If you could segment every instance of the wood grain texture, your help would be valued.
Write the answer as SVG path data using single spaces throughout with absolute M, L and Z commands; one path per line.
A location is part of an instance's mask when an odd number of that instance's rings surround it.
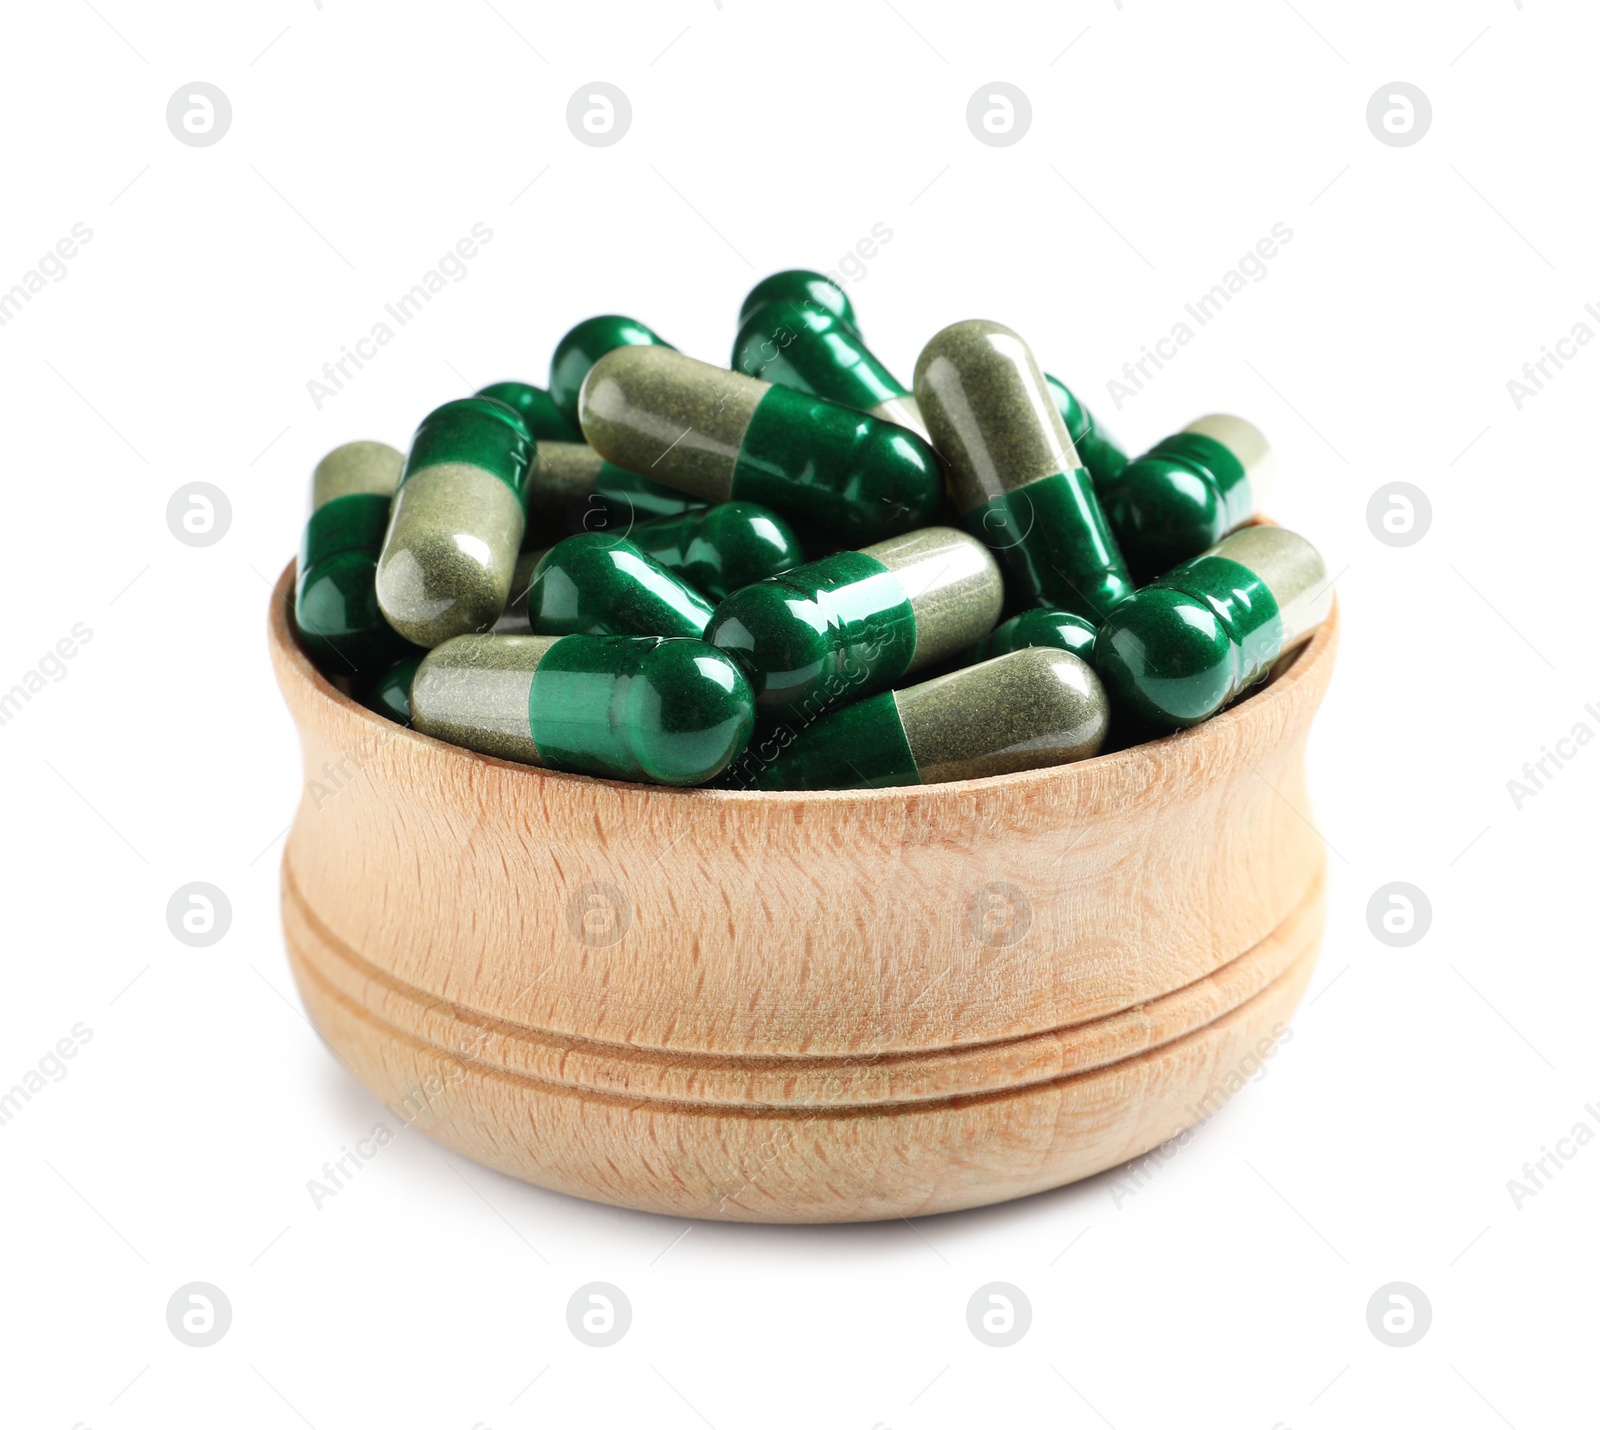
M 1273 684 L 1194 731 L 1058 769 L 912 789 L 800 794 L 667 790 L 533 770 L 448 746 L 380 719 L 340 694 L 311 667 L 289 632 L 290 568 L 273 596 L 270 642 L 279 680 L 302 737 L 307 783 L 283 862 L 285 932 L 296 980 L 319 1030 L 364 1083 L 403 1115 L 469 1156 L 531 1181 L 596 1199 L 681 1215 L 780 1221 L 869 1219 L 953 1209 L 1038 1191 L 1116 1164 L 1174 1136 L 1300 998 L 1321 932 L 1323 851 L 1304 800 L 1303 744 L 1333 667 L 1335 618 Z

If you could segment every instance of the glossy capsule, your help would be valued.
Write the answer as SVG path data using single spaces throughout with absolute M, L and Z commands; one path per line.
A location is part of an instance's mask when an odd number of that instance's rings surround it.
M 319 462 L 312 477 L 311 514 L 303 533 L 297 568 L 295 622 L 303 644 L 328 675 L 364 675 L 396 658 L 406 647 L 379 610 L 375 587 L 375 573 L 389 519 L 391 501 L 405 461 L 401 453 L 381 442 L 355 441 L 336 448 Z
M 625 533 L 636 523 L 699 509 L 704 504 L 675 489 L 607 462 L 582 440 L 567 442 L 538 442 L 539 465 L 528 492 L 528 529 L 523 543 L 547 545 L 579 530 L 604 530 Z
M 1066 611 L 1036 608 L 1018 614 L 1002 623 L 974 647 L 972 659 L 978 663 L 1017 650 L 1033 647 L 1046 647 L 1068 651 L 1091 663 L 1097 627 L 1085 618 Z
M 648 635 L 666 637 L 701 637 L 715 609 L 706 598 L 627 539 L 607 533 L 581 533 L 558 542 L 538 562 L 526 594 L 526 615 L 531 632 L 540 635 Z
M 1099 752 L 1110 724 L 1106 692 L 1089 664 L 1069 652 L 1033 646 L 907 688 L 885 692 L 838 710 L 800 732 L 767 763 L 767 742 L 757 741 L 737 768 L 752 770 L 754 787 L 767 790 L 854 789 L 937 783 L 1002 774 L 1082 760 Z
M 1272 457 L 1264 435 L 1244 419 L 1223 415 L 1204 416 L 1178 433 L 1165 438 L 1115 476 L 1098 484 L 1098 496 L 1109 526 L 1136 582 L 1143 585 L 1207 549 L 1248 520 L 1259 504 L 1259 485 Z
M 859 325 L 850 299 L 843 289 L 822 274 L 808 270 L 796 269 L 782 271 L 768 276 L 752 288 L 741 306 L 738 320 L 741 328 L 756 310 L 775 302 L 807 303 L 840 319 L 852 329 L 858 329 Z
M 378 602 L 391 625 L 413 643 L 430 647 L 461 633 L 488 629 L 503 611 L 525 526 L 525 497 L 531 471 L 537 470 L 537 451 L 519 414 L 493 398 L 473 397 L 450 402 L 430 413 L 418 427 L 392 507 L 376 578 Z
M 1045 373 L 1045 383 L 1058 410 L 1080 461 L 1089 472 L 1098 490 L 1099 485 L 1120 473 L 1129 461 L 1126 453 L 1068 387 L 1057 378 Z
M 633 346 L 658 346 L 673 350 L 672 346 L 647 326 L 631 318 L 615 315 L 601 315 L 579 322 L 559 340 L 551 360 L 549 394 L 558 411 L 573 428 L 579 428 L 579 397 L 584 382 L 590 370 L 602 356 L 620 347 Z
M 482 387 L 475 395 L 494 399 L 514 408 L 520 414 L 536 442 L 581 442 L 581 433 L 562 416 L 546 390 L 520 381 L 503 381 Z
M 1138 591 L 1109 615 L 1096 637 L 1095 663 L 1112 699 L 1117 719 L 1131 730 L 1169 730 L 1202 722 L 1267 674 L 1278 657 L 1306 640 L 1328 615 L 1333 597 L 1322 557 L 1308 541 L 1282 526 L 1248 526 Z
M 698 640 L 621 636 L 534 636 L 464 635 L 437 647 L 423 659 L 412 683 L 410 696 L 414 729 L 491 756 L 576 773 L 673 785 L 694 785 L 715 777 L 746 746 L 754 723 L 750 689 L 735 662 Z
M 783 300 L 755 309 L 743 323 L 735 340 L 733 367 L 737 371 L 851 408 L 911 430 L 927 441 L 928 435 L 910 390 L 868 349 L 853 327 L 837 314 L 806 300 Z
M 389 666 L 376 680 L 360 689 L 358 697 L 363 705 L 377 713 L 400 724 L 409 725 L 411 721 L 410 688 L 417 669 L 426 652 L 418 650 Z
M 937 509 L 943 484 L 939 459 L 925 441 L 905 429 L 810 395 L 706 364 L 666 348 L 630 347 L 610 352 L 595 365 L 585 383 L 580 405 L 581 426 L 589 443 L 607 459 L 628 470 L 645 473 L 711 504 L 732 500 L 753 500 L 804 526 L 826 529 L 854 545 L 926 524 Z
M 1098 621 L 1134 589 L 1098 504 L 1090 477 L 1080 462 L 1032 353 L 1016 333 L 997 323 L 975 320 L 953 324 L 934 336 L 918 359 L 914 382 L 919 407 L 937 448 L 949 464 L 951 494 L 966 526 L 996 552 L 1017 592 L 1030 604 L 1057 607 Z
M 884 689 L 909 673 L 961 652 L 990 630 L 998 618 L 1005 594 L 998 566 L 980 542 L 952 528 L 928 527 L 855 551 L 843 551 L 734 592 L 718 606 L 705 638 L 742 663 L 762 712 L 786 719 L 810 719 L 832 707 Z
M 752 502 L 729 502 L 639 524 L 628 531 L 629 540 L 666 569 L 714 601 L 720 601 L 737 589 L 791 570 L 804 562 L 800 541 L 789 523 L 769 509 Z

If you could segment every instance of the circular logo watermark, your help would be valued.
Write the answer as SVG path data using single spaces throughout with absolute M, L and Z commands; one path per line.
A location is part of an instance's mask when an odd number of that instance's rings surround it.
M 180 86 L 169 99 L 166 109 L 166 119 L 170 132 L 182 143 L 191 147 L 207 147 L 220 141 L 230 129 L 232 116 L 231 104 L 225 93 L 213 84 L 197 81 Z
M 606 82 L 592 82 L 580 86 L 569 99 L 565 115 L 568 128 L 579 142 L 592 147 L 606 147 L 623 140 L 631 125 L 632 115 L 631 104 L 625 93 L 617 86 Z
M 631 1303 L 620 1289 L 608 1283 L 594 1282 L 580 1287 L 572 1295 L 567 1305 L 566 1314 L 568 1326 L 575 1338 L 587 1345 L 598 1347 L 610 1346 L 621 1340 L 631 1326 Z
M 984 1344 L 994 1347 L 1005 1347 L 1017 1344 L 1027 1333 L 1031 1324 L 1031 1303 L 1023 1290 L 1009 1283 L 995 1282 L 979 1286 L 968 1301 L 966 1311 L 967 1322 L 974 1337 Z
M 1371 95 L 1366 108 L 1366 120 L 1369 129 L 1377 140 L 1389 147 L 1408 147 L 1423 139 L 1431 126 L 1432 115 L 1431 102 L 1421 88 L 1407 82 L 1396 81 L 1381 86 Z
M 1431 904 L 1425 893 L 1415 885 L 1403 882 L 1394 882 L 1382 886 L 1373 893 L 1367 905 L 1367 922 L 1374 937 L 1388 946 L 1398 948 L 1414 945 L 1426 935 L 1431 924 Z
M 1385 545 L 1398 548 L 1410 546 L 1420 541 L 1428 532 L 1432 519 L 1431 503 L 1425 492 L 1413 484 L 1396 481 L 1380 486 L 1370 497 L 1366 510 L 1367 523 L 1373 536 Z
M 221 1340 L 230 1328 L 232 1316 L 231 1303 L 223 1291 L 212 1283 L 194 1282 L 180 1287 L 173 1293 L 166 1307 L 167 1323 L 176 1340 L 193 1347 L 207 1347 Z
M 574 939 L 590 947 L 610 947 L 620 942 L 630 928 L 633 916 L 629 899 L 617 885 L 603 881 L 590 881 L 576 890 L 567 903 L 567 920 Z
M 173 936 L 186 945 L 198 948 L 214 945 L 226 935 L 231 924 L 231 903 L 221 889 L 209 883 L 193 882 L 180 887 L 171 895 L 166 908 L 167 921 Z
M 996 948 L 1010 947 L 1022 941 L 1031 927 L 1032 917 L 1031 903 L 1026 893 L 1017 885 L 1005 882 L 993 882 L 984 886 L 975 893 L 968 906 L 968 920 L 974 938 L 985 947 Z
M 214 484 L 203 482 L 191 482 L 180 487 L 171 495 L 166 510 L 167 525 L 173 536 L 185 545 L 198 548 L 213 545 L 225 536 L 231 524 L 231 504 L 226 494 Z
M 1412 1283 L 1394 1282 L 1381 1286 L 1374 1292 L 1367 1305 L 1366 1317 L 1370 1330 L 1376 1339 L 1391 1347 L 1408 1347 L 1420 1341 L 1428 1332 L 1432 1318 L 1431 1303 L 1423 1291 Z
M 979 142 L 992 147 L 1005 147 L 1019 142 L 1030 129 L 1032 117 L 1031 104 L 1026 94 L 1018 87 L 1010 83 L 997 81 L 980 86 L 969 99 L 966 110 L 967 127 Z

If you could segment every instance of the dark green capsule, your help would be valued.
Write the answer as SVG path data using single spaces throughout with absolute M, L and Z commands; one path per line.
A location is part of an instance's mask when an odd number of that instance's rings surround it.
M 424 658 L 410 687 L 414 727 L 423 733 L 491 756 L 576 773 L 673 785 L 698 785 L 718 775 L 745 746 L 753 728 L 753 704 L 748 684 L 734 661 L 699 640 L 624 636 L 532 636 L 464 635 L 437 647 Z
M 590 370 L 601 357 L 617 348 L 629 346 L 659 346 L 669 349 L 673 347 L 647 326 L 631 318 L 615 315 L 603 315 L 587 319 L 574 326 L 558 342 L 551 360 L 549 394 L 558 411 L 571 427 L 581 429 L 579 418 L 579 397 L 584 382 Z
M 927 524 L 937 509 L 942 490 L 942 468 L 931 446 L 908 430 L 818 398 L 699 362 L 667 348 L 631 347 L 613 351 L 596 364 L 584 386 L 581 408 L 582 427 L 589 441 L 605 458 L 628 470 L 647 473 L 709 504 L 746 499 L 773 508 L 798 526 L 825 528 L 854 545 Z
M 1128 464 L 1128 457 L 1121 447 L 1066 385 L 1051 375 L 1045 374 L 1045 381 L 1080 461 L 1089 472 L 1097 486 L 1115 476 Z
M 528 492 L 528 522 L 523 547 L 546 546 L 578 531 L 607 531 L 625 535 L 637 523 L 701 508 L 702 503 L 677 490 L 604 461 L 594 449 L 580 442 L 540 442 L 538 470 Z
M 1036 608 L 1021 613 L 1004 622 L 976 645 L 972 658 L 974 662 L 985 661 L 1016 650 L 1034 647 L 1046 647 L 1068 651 L 1087 661 L 1092 661 L 1097 626 L 1083 617 L 1066 611 Z
M 1110 527 L 1136 582 L 1143 585 L 1211 547 L 1250 518 L 1256 507 L 1253 476 L 1269 462 L 1270 450 L 1261 432 L 1242 419 L 1219 415 L 1205 418 L 1166 438 L 1098 487 L 1098 497 Z
M 856 330 L 859 326 L 851 301 L 843 289 L 822 274 L 807 270 L 784 270 L 769 276 L 754 286 L 741 305 L 739 320 L 741 328 L 756 310 L 775 302 L 807 303 L 833 315 Z
M 997 323 L 971 319 L 945 328 L 928 343 L 916 363 L 915 386 L 919 407 L 938 449 L 949 464 L 952 495 L 967 527 L 997 554 L 1017 592 L 1030 603 L 1068 610 L 1098 622 L 1134 589 L 1100 509 L 1088 471 L 1083 469 L 1034 357 L 1018 334 Z
M 788 571 L 804 562 L 800 541 L 790 524 L 770 509 L 751 502 L 730 502 L 638 524 L 628 534 L 631 541 L 655 561 L 716 602 L 742 587 Z
M 313 474 L 311 515 L 303 532 L 297 568 L 295 622 L 303 645 L 326 675 L 365 677 L 399 656 L 409 646 L 387 623 L 377 601 L 375 574 L 389 520 L 391 499 L 404 464 L 403 454 L 380 442 L 358 441 L 345 444 L 324 457 Z
M 475 395 L 492 398 L 512 407 L 521 415 L 530 432 L 537 442 L 581 442 L 581 433 L 559 411 L 547 391 L 534 385 L 516 381 L 503 381 L 483 387 Z
M 836 314 L 808 302 L 778 301 L 752 311 L 735 338 L 733 369 L 754 377 L 817 396 L 912 430 L 926 441 L 928 435 L 909 389 L 869 350 L 854 329 Z
M 750 769 L 756 789 L 778 790 L 876 788 L 971 779 L 1072 762 L 1097 754 L 1109 729 L 1109 706 L 1102 684 L 1088 664 L 1069 652 L 1034 646 L 908 688 L 881 693 L 833 713 L 801 731 L 768 761 L 768 741 L 757 741 L 735 768 L 742 774 Z
M 358 697 L 363 705 L 381 715 L 400 724 L 411 725 L 410 687 L 425 652 L 418 650 L 393 664 L 374 682 L 362 688 Z
M 537 564 L 526 598 L 527 619 L 532 632 L 541 635 L 649 635 L 665 637 L 701 637 L 715 608 L 705 597 L 629 540 L 606 533 L 584 533 L 566 538 L 549 550 Z
M 1131 731 L 1172 730 L 1206 720 L 1252 684 L 1266 676 L 1277 657 L 1307 639 L 1328 614 L 1332 598 L 1325 565 L 1313 545 L 1282 526 L 1254 526 L 1243 529 L 1139 591 L 1112 612 L 1096 635 L 1095 663 L 1111 697 L 1116 718 Z
M 844 551 L 734 592 L 718 606 L 705 638 L 741 662 L 762 711 L 783 719 L 808 720 L 826 710 L 890 686 L 906 674 L 959 653 L 992 628 L 1003 603 L 1003 583 L 995 563 L 979 542 L 954 529 L 929 527 L 855 551 Z

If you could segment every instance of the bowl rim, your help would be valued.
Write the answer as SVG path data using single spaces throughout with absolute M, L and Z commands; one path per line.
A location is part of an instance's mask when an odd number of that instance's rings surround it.
M 1196 726 L 1074 762 L 958 781 L 854 790 L 770 791 L 665 786 L 565 772 L 490 756 L 430 736 L 379 714 L 339 689 L 313 663 L 294 632 L 292 615 L 297 559 L 291 558 L 273 589 L 269 606 L 268 641 L 286 698 L 289 671 L 318 695 L 382 733 L 386 739 L 403 738 L 475 766 L 515 772 L 528 778 L 632 792 L 645 797 L 690 800 L 721 807 L 754 806 L 771 809 L 850 804 L 915 804 L 986 793 L 1024 793 L 1071 779 L 1129 777 L 1150 762 L 1204 761 L 1211 750 L 1222 756 L 1225 747 L 1235 744 L 1240 729 L 1269 721 L 1306 681 L 1323 677 L 1337 645 L 1339 609 L 1336 596 L 1324 621 L 1292 656 L 1289 666 L 1265 685 Z

